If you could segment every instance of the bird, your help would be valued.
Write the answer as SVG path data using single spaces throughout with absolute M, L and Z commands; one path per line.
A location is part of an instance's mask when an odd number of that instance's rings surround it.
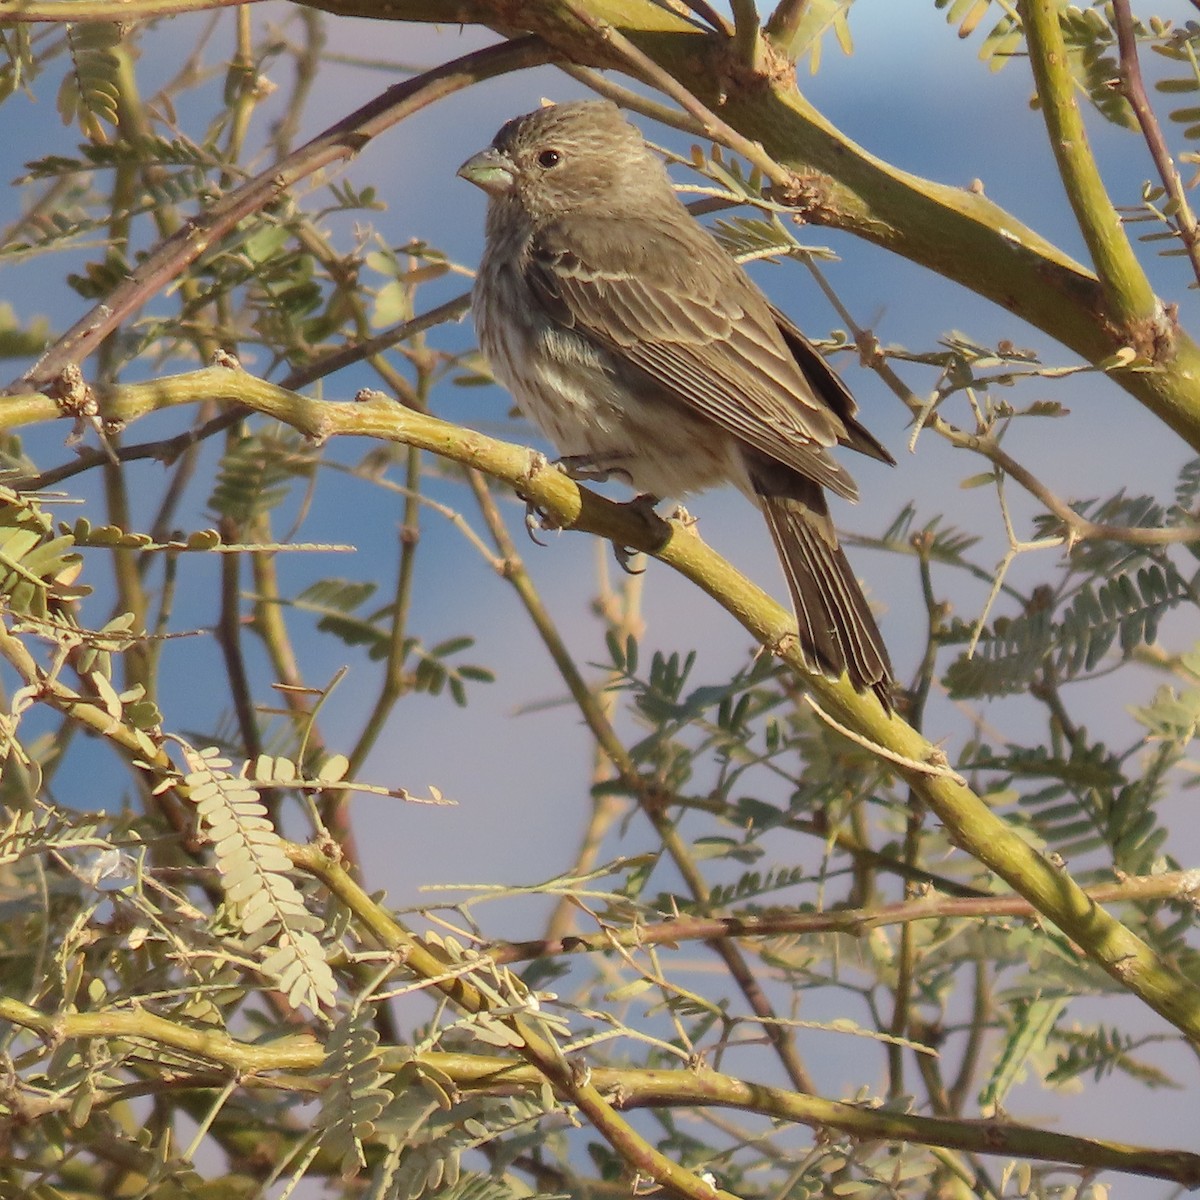
M 457 174 L 488 193 L 485 246 L 473 287 L 472 308 L 479 345 L 494 375 L 572 469 L 591 477 L 620 476 L 645 498 L 680 498 L 730 482 L 761 509 L 778 554 L 796 612 L 800 655 L 809 671 L 835 680 L 845 673 L 856 692 L 872 691 L 889 713 L 894 679 L 886 644 L 837 537 L 825 492 L 856 501 L 855 481 L 829 451 L 840 445 L 893 465 L 892 455 L 857 419 L 852 393 L 798 327 L 773 304 L 677 196 L 663 162 L 611 100 L 583 100 L 549 105 L 505 123 L 488 147 L 464 162 Z

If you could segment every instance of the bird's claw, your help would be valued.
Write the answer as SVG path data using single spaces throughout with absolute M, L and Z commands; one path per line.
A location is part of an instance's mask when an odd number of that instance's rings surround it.
M 602 460 L 599 456 L 590 454 L 561 456 L 555 464 L 571 479 L 577 482 L 589 482 L 604 483 L 616 476 L 632 486 L 632 481 L 629 472 L 620 466 L 612 465 L 612 460 Z
M 613 542 L 612 547 L 617 563 L 626 574 L 636 576 L 644 573 L 646 568 L 630 566 L 631 561 L 641 555 L 642 551 Z
M 563 528 L 554 516 L 541 509 L 531 500 L 526 500 L 525 524 L 528 535 L 535 544 L 543 547 L 547 544 L 538 538 L 537 532 L 556 531 Z
M 547 545 L 537 536 L 537 532 L 558 528 L 547 513 L 540 509 L 534 501 L 525 496 L 526 501 L 525 524 L 528 535 L 535 544 L 541 547 Z M 524 477 L 526 484 L 531 483 L 535 476 L 551 465 L 545 455 L 536 450 L 531 450 L 529 464 Z M 518 487 L 518 494 L 522 494 L 525 489 Z M 556 470 L 558 464 L 554 464 Z
M 527 533 L 531 541 L 540 547 L 545 547 L 546 543 L 537 536 L 537 531 L 545 530 L 545 514 L 531 501 L 527 501 L 524 521 Z
M 621 506 L 642 518 L 649 530 L 661 529 L 663 522 L 654 509 L 660 498 L 648 493 L 641 493 Z M 613 542 L 613 548 L 616 559 L 622 570 L 631 575 L 638 575 L 644 573 L 644 567 L 630 567 L 630 561 L 641 551 Z

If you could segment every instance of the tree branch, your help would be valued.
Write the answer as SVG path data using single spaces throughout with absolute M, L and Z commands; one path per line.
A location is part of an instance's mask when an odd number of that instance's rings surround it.
M 1147 1148 L 1024 1126 L 1003 1119 L 961 1120 L 928 1117 L 831 1100 L 744 1081 L 713 1070 L 644 1070 L 623 1066 L 589 1070 L 587 1090 L 614 1096 L 621 1110 L 643 1108 L 730 1107 L 824 1130 L 834 1130 L 865 1141 L 915 1142 L 978 1153 L 1074 1164 L 1093 1170 L 1107 1169 L 1175 1181 L 1191 1188 L 1200 1184 L 1200 1154 Z M 304 1095 L 329 1083 L 313 1079 L 327 1059 L 324 1045 L 306 1037 L 293 1037 L 258 1046 L 241 1041 L 220 1029 L 198 1030 L 144 1010 L 46 1013 L 14 999 L 0 996 L 0 1020 L 56 1040 L 116 1039 L 149 1042 L 244 1077 L 241 1086 L 286 1086 Z M 384 1069 L 394 1072 L 419 1062 L 465 1091 L 486 1092 L 537 1091 L 544 1080 L 540 1068 L 500 1056 L 434 1052 L 390 1055 L 384 1051 Z M 296 863 L 325 882 L 332 865 L 310 847 L 293 847 Z M 363 893 L 346 888 L 353 882 L 344 873 L 336 882 L 336 891 L 375 909 L 382 930 L 391 919 Z M 671 1192 L 711 1200 L 732 1197 L 696 1180 L 700 1186 L 683 1191 L 664 1181 Z M 426 951 L 417 951 L 423 967 L 435 972 L 440 963 Z M 303 1073 L 294 1080 L 271 1079 L 275 1072 Z M 696 1176 L 669 1162 L 673 1175 Z
M 1041 915 L 1025 898 L 1011 894 L 980 897 L 943 896 L 933 892 L 913 899 L 877 907 L 811 912 L 781 911 L 760 916 L 716 917 L 680 917 L 672 920 L 643 924 L 624 930 L 608 927 L 595 934 L 573 934 L 564 938 L 492 943 L 483 948 L 495 962 L 504 964 L 577 953 L 605 953 L 618 946 L 634 950 L 643 945 L 673 945 L 685 941 L 706 940 L 716 937 L 765 937 L 838 933 L 865 938 L 873 929 L 928 920 L 1008 918 L 1035 920 Z M 1134 877 L 1088 888 L 1085 894 L 1096 903 L 1151 902 L 1174 901 L 1190 903 L 1200 891 L 1200 869 Z
M 1170 328 L 1124 231 L 1120 216 L 1112 205 L 1090 147 L 1083 119 L 1078 107 L 1057 0 L 1022 0 L 1021 6 L 1031 66 L 1049 137 L 1065 189 L 1106 296 L 1107 315 L 1119 326 L 1114 332 L 1127 339 L 1140 356 L 1154 363 L 1160 357 L 1160 344 L 1169 344 Z
M 1104 366 L 1114 380 L 1200 452 L 1200 399 L 1193 381 L 1200 376 L 1200 347 L 1172 323 L 1165 307 L 1142 289 L 1139 270 L 1122 279 L 1121 295 L 1136 301 L 1141 323 L 1130 323 L 1128 310 L 1110 311 L 1108 292 L 1089 271 L 978 191 L 951 187 L 906 173 L 871 155 L 835 128 L 797 90 L 792 72 L 740 84 L 729 76 L 726 40 L 702 33 L 653 0 L 588 0 L 587 11 L 593 23 L 616 30 L 743 138 L 761 145 L 764 156 L 795 175 L 789 187 L 778 187 L 776 198 L 792 205 L 809 221 L 850 232 L 956 282 L 1010 310 L 1094 364 Z M 459 21 L 480 23 L 507 33 L 535 32 L 554 45 L 565 59 L 578 65 L 630 69 L 612 41 L 602 41 L 575 19 L 575 6 L 551 3 L 516 7 L 496 0 L 388 0 L 304 0 L 328 12 L 409 21 Z M 1130 363 L 1116 356 L 1131 344 L 1143 360 Z
M 321 168 L 356 153 L 386 129 L 441 98 L 489 77 L 551 61 L 556 53 L 537 38 L 527 38 L 474 52 L 392 87 L 240 187 L 227 194 L 156 247 L 126 279 L 50 347 L 35 366 L 7 390 L 11 393 L 40 390 L 71 364 L 83 362 L 109 334 L 245 218 L 270 206 L 291 186 Z
M 1113 0 L 1114 22 L 1118 36 L 1121 76 L 1121 90 L 1131 105 L 1160 178 L 1174 208 L 1173 216 L 1181 240 L 1187 252 L 1195 276 L 1200 283 L 1200 233 L 1184 187 L 1147 94 L 1140 66 L 1133 18 L 1128 0 Z
M 1200 1042 L 1200 990 L 1157 956 L 1153 949 L 1093 901 L 1064 871 L 1049 862 L 959 780 L 896 764 L 896 756 L 920 764 L 943 765 L 944 754 L 871 697 L 857 694 L 845 678 L 834 681 L 810 674 L 799 655 L 791 615 L 688 531 L 605 500 L 547 466 L 542 456 L 397 405 L 380 394 L 363 393 L 356 402 L 321 402 L 292 393 L 233 368 L 216 367 L 154 381 L 112 387 L 94 397 L 106 418 L 128 422 L 153 411 L 203 401 L 243 405 L 283 421 L 320 442 L 332 436 L 365 436 L 425 449 L 499 478 L 564 528 L 579 529 L 654 555 L 710 594 L 760 642 L 795 670 L 826 711 L 861 737 L 888 750 L 894 769 L 935 813 L 955 843 L 999 875 L 1112 976 L 1188 1036 Z M 64 417 L 60 402 L 47 395 L 18 395 L 0 407 L 0 430 Z

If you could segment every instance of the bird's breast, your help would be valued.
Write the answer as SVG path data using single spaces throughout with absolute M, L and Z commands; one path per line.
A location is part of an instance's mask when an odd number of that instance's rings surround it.
M 540 309 L 517 268 L 494 258 L 483 261 L 476 285 L 474 308 L 480 346 L 497 380 L 510 391 L 520 409 L 564 456 L 585 456 L 629 481 L 637 492 L 676 498 L 731 480 L 741 483 L 744 472 L 735 440 L 620 359 L 616 353 L 572 327 L 559 324 Z

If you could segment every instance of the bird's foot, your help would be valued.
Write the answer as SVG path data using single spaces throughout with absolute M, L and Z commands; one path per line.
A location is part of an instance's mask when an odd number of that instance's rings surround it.
M 642 552 L 633 548 L 613 542 L 612 546 L 615 559 L 624 573 L 634 576 L 644 574 L 645 566 L 632 565 L 638 560 L 643 558 Z
M 636 496 L 621 506 L 641 517 L 649 528 L 656 531 L 661 529 L 663 522 L 655 510 L 659 498 L 647 492 Z M 641 552 L 633 548 L 613 542 L 614 554 L 619 565 L 625 573 L 635 575 L 643 573 L 644 568 L 629 565 Z
M 591 454 L 561 456 L 555 464 L 571 479 L 578 482 L 607 482 L 615 477 L 632 486 L 632 479 L 628 470 L 618 465 L 614 456 Z
M 560 526 L 554 519 L 525 494 L 525 489 L 519 486 L 516 491 L 526 499 L 525 526 L 530 539 L 539 546 L 547 545 L 536 534 L 540 532 L 557 530 Z M 531 449 L 529 466 L 524 475 L 525 482 L 531 482 L 539 473 L 552 465 L 543 453 Z M 558 464 L 552 464 L 556 469 Z
M 533 501 L 526 501 L 526 508 L 524 521 L 527 534 L 531 540 L 540 547 L 545 547 L 546 543 L 538 537 L 538 533 L 557 528 L 548 519 L 547 515 L 543 510 L 539 509 Z

